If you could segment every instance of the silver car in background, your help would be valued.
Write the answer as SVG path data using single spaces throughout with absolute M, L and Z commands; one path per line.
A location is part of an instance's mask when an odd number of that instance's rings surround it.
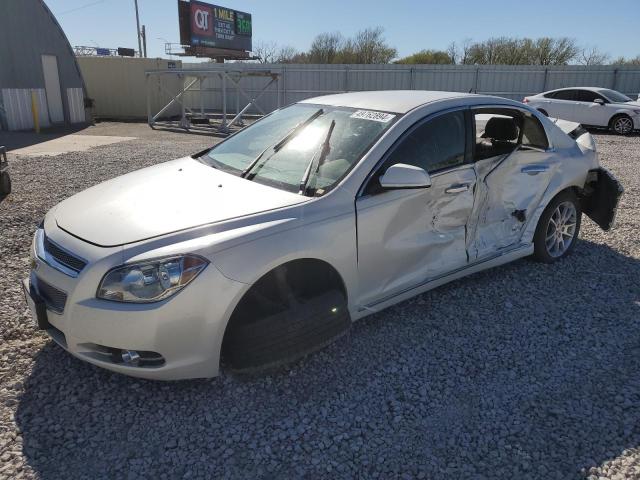
M 577 122 L 583 125 L 606 128 L 617 134 L 626 135 L 640 128 L 640 101 L 635 101 L 618 91 L 597 87 L 576 87 L 574 88 L 563 88 L 525 97 L 523 101 L 547 116 Z
M 157 380 L 217 376 L 221 363 L 237 371 L 253 370 L 292 361 L 331 342 L 350 328 L 351 322 L 454 279 L 527 256 L 549 263 L 562 259 L 575 248 L 583 212 L 608 231 L 612 226 L 622 188 L 609 172 L 599 166 L 592 135 L 573 124 L 555 124 L 535 109 L 508 99 L 448 92 L 388 91 L 348 93 L 310 99 L 280 109 L 204 152 L 130 173 L 93 187 L 66 200 L 49 211 L 35 236 L 31 251 L 33 270 L 22 286 L 35 320 L 60 346 L 81 359 L 118 372 Z

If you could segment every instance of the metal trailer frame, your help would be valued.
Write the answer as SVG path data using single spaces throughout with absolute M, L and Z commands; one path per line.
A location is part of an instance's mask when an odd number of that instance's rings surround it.
M 11 182 L 9 174 L 7 155 L 5 146 L 0 146 L 0 198 L 3 198 L 11 193 Z
M 147 116 L 148 124 L 152 129 L 156 125 L 182 128 L 188 130 L 194 129 L 215 130 L 222 133 L 228 134 L 233 126 L 243 127 L 243 117 L 251 106 L 255 107 L 263 116 L 267 112 L 257 103 L 260 98 L 274 83 L 277 89 L 278 109 L 280 105 L 280 72 L 267 69 L 245 71 L 230 68 L 225 70 L 187 69 L 154 70 L 145 72 L 145 77 L 147 101 Z M 222 114 L 220 123 L 211 125 L 210 120 L 219 116 L 214 112 L 205 112 L 202 92 L 217 90 L 203 87 L 203 81 L 212 78 L 217 78 L 221 81 L 222 103 Z M 172 99 L 155 114 L 151 110 L 151 92 L 150 80 L 153 76 L 158 78 L 160 89 Z M 240 84 L 241 80 L 248 77 L 264 77 L 268 81 L 256 95 L 252 97 Z M 189 91 L 197 91 L 200 95 L 200 108 L 199 112 L 187 107 L 181 98 Z M 176 94 L 169 92 L 163 85 L 162 79 L 169 76 L 176 77 L 182 80 L 182 89 Z M 229 81 L 236 92 L 235 116 L 228 122 L 228 106 L 227 85 Z M 173 104 L 179 104 L 181 108 L 180 118 L 177 122 L 172 120 L 158 120 Z M 240 108 L 240 95 L 244 96 L 248 102 L 244 107 Z M 205 124 L 193 123 L 191 118 L 205 120 Z M 197 84 L 197 90 L 193 88 Z

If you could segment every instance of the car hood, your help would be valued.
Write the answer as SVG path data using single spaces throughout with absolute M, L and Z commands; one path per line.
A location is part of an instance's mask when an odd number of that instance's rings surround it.
M 308 201 L 306 197 L 249 181 L 213 168 L 187 157 L 133 172 L 92 187 L 61 202 L 53 213 L 58 226 L 78 238 L 103 247 L 119 246 L 198 226 L 267 211 Z
M 640 101 L 630 101 L 632 102 L 617 103 L 613 104 L 616 106 L 620 106 L 629 108 L 638 109 L 640 108 Z

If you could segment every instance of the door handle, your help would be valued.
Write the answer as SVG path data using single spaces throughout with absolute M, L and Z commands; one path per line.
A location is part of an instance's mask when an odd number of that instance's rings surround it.
M 546 172 L 549 168 L 547 165 L 527 165 L 521 169 L 521 173 L 524 173 L 530 175 L 536 175 L 540 173 Z
M 445 188 L 445 193 L 450 194 L 455 194 L 464 192 L 469 190 L 469 185 L 470 184 L 467 183 L 463 184 L 456 184 L 452 185 L 446 189 Z

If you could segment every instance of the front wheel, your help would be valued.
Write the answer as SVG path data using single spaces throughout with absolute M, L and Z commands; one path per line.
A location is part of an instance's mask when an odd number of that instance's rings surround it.
M 625 135 L 630 134 L 633 130 L 634 126 L 633 121 L 629 116 L 625 115 L 617 115 L 611 120 L 610 125 L 611 130 L 616 133 L 621 135 Z
M 569 255 L 575 246 L 579 232 L 581 221 L 581 207 L 575 195 L 571 192 L 567 191 L 556 196 L 545 209 L 539 220 L 534 237 L 534 259 L 544 263 L 552 263 Z

